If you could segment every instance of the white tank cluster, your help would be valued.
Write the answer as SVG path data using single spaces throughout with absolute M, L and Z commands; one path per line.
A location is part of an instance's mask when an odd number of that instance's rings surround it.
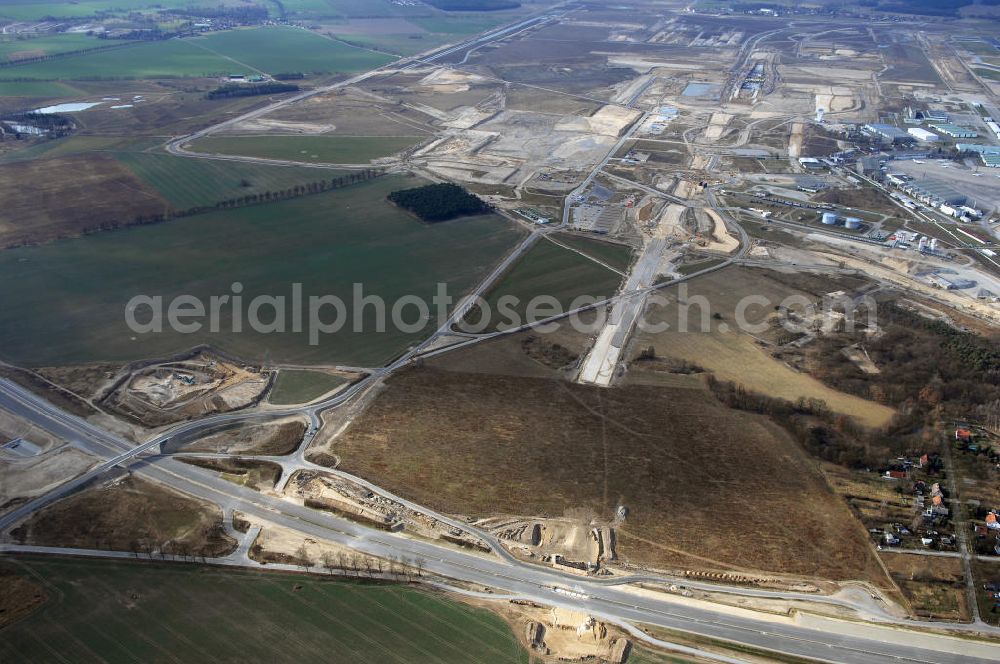
M 927 251 L 929 244 L 927 236 L 921 236 L 918 242 L 918 251 L 923 252 Z
M 852 230 L 858 230 L 861 226 L 861 219 L 854 217 L 847 217 L 845 221 L 845 228 Z
M 837 215 L 832 212 L 823 212 L 821 220 L 822 224 L 827 225 L 836 225 L 837 221 Z
M 816 123 L 822 123 L 824 118 L 825 110 L 821 107 L 816 109 L 816 115 L 815 119 Z

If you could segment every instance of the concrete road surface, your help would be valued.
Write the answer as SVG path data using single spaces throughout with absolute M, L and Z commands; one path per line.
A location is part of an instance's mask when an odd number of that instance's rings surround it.
M 863 625 L 840 623 L 848 633 L 773 621 L 766 616 L 747 615 L 722 608 L 681 603 L 668 595 L 654 596 L 642 595 L 583 577 L 570 577 L 553 569 L 439 546 L 433 543 L 371 529 L 301 505 L 230 483 L 216 474 L 166 457 L 134 460 L 132 468 L 141 475 L 212 503 L 230 506 L 256 519 L 268 521 L 314 538 L 329 540 L 377 557 L 415 562 L 430 573 L 490 588 L 544 604 L 563 606 L 618 622 L 645 623 L 716 639 L 722 639 L 787 654 L 847 664 L 893 661 L 979 664 L 994 661 L 992 646 L 939 636 L 919 645 L 887 641 L 896 630 L 883 626 L 883 640 L 864 635 Z M 0 406 L 43 427 L 92 449 L 114 454 L 118 448 L 115 437 L 38 399 L 25 399 L 0 383 Z M 10 528 L 23 514 L 16 518 L 9 515 L 0 518 L 0 530 Z

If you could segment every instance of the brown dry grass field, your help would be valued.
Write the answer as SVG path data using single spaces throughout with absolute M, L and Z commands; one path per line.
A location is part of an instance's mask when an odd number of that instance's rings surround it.
M 44 367 L 34 370 L 37 374 L 57 385 L 85 398 L 91 398 L 97 395 L 100 388 L 108 384 L 118 371 L 123 367 L 119 364 L 105 364 L 97 363 L 59 367 Z
M 748 295 L 761 295 L 774 304 L 766 307 L 756 306 L 747 309 L 747 323 L 760 323 L 786 296 L 799 295 L 814 300 L 829 292 L 858 286 L 857 280 L 837 281 L 826 275 L 821 277 L 807 274 L 787 275 L 764 270 L 741 268 L 727 268 L 689 283 L 684 298 L 691 306 L 689 331 L 679 331 L 678 322 L 677 289 L 669 289 L 663 293 L 672 297 L 672 304 L 652 307 L 645 314 L 650 323 L 668 322 L 671 326 L 667 331 L 658 333 L 640 332 L 634 337 L 632 357 L 641 349 L 653 346 L 658 357 L 671 357 L 695 364 L 713 373 L 721 380 L 740 384 L 752 391 L 793 401 L 801 397 L 823 399 L 833 411 L 852 416 L 865 426 L 878 427 L 888 424 L 895 412 L 889 407 L 832 389 L 809 375 L 795 370 L 772 356 L 748 333 L 739 331 L 735 323 L 738 300 Z M 710 304 L 709 315 L 719 314 L 720 319 L 709 319 L 709 332 L 700 332 L 701 309 L 694 304 L 702 297 Z M 637 375 L 643 371 L 643 363 L 632 365 Z
M 106 222 L 129 223 L 137 216 L 162 213 L 170 207 L 160 195 L 108 155 L 91 155 L 29 161 L 0 165 L 0 200 L 4 202 L 0 215 L 0 247 L 41 242 L 81 234 L 85 229 L 99 226 Z
M 422 368 L 398 375 L 331 448 L 342 460 L 340 467 L 441 511 L 479 517 L 502 514 L 588 517 L 608 522 L 619 504 L 629 507 L 628 519 L 619 529 L 619 555 L 628 562 L 672 569 L 696 568 L 731 569 L 886 582 L 862 529 L 798 446 L 778 427 L 765 418 L 727 409 L 706 391 L 632 385 L 613 390 L 580 386 L 555 379 L 458 373 Z
M 545 333 L 528 331 L 505 336 L 475 345 L 457 352 L 448 353 L 426 360 L 426 366 L 449 371 L 505 375 L 551 377 L 562 371 L 569 371 L 579 363 L 592 344 L 591 335 L 574 329 L 567 323 L 559 323 L 558 329 Z M 586 314 L 580 319 L 588 323 L 594 319 Z
M 968 621 L 971 617 L 965 593 L 964 574 L 961 560 L 954 558 L 945 558 L 905 554 L 890 553 L 882 554 L 881 558 L 917 616 L 939 620 Z
M 96 485 L 68 497 L 42 510 L 12 532 L 16 540 L 27 544 L 132 551 L 158 550 L 170 554 L 217 556 L 230 552 L 237 544 L 223 531 L 221 510 L 158 484 L 127 475 L 112 486 Z
M 283 422 L 279 424 L 249 425 L 198 439 L 189 445 L 181 447 L 185 452 L 217 452 L 262 455 L 286 455 L 294 451 L 302 441 L 307 428 L 303 422 L 297 420 Z
M 36 581 L 20 573 L 16 567 L 7 563 L 0 563 L 0 628 L 17 621 L 25 617 L 44 604 L 49 598 L 44 588 Z

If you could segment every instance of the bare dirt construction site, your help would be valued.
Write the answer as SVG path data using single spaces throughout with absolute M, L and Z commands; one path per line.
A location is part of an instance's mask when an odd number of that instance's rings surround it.
M 626 563 L 673 569 L 722 569 L 818 576 L 835 580 L 862 579 L 886 585 L 863 531 L 796 444 L 769 420 L 726 409 L 705 390 L 628 386 L 609 391 L 547 379 L 459 373 L 422 369 L 408 371 L 392 379 L 385 391 L 330 447 L 344 469 L 439 511 L 477 517 L 507 515 L 572 517 L 584 524 L 611 524 L 623 506 L 628 517 L 616 525 L 619 557 Z
M 149 427 L 153 427 L 199 417 L 213 413 L 226 412 L 246 407 L 260 401 L 270 384 L 270 376 L 245 366 L 204 353 L 198 353 L 189 359 L 159 363 L 141 368 L 122 378 L 102 401 L 105 406 L 119 414 Z
M 497 612 L 508 622 L 523 645 L 532 652 L 545 657 L 562 661 L 580 661 L 595 660 L 612 664 L 619 664 L 628 660 L 632 649 L 632 644 L 626 633 L 616 626 L 595 619 L 587 614 L 563 608 L 543 607 L 534 603 L 513 601 L 508 604 L 499 606 L 494 602 L 471 601 L 471 603 Z
M 169 554 L 215 556 L 229 553 L 237 544 L 224 533 L 221 510 L 161 485 L 127 475 L 98 484 L 58 502 L 37 513 L 13 531 L 12 535 L 19 543 L 142 552 L 158 551 Z
M 97 458 L 60 440 L 48 432 L 0 409 L 0 513 L 8 510 L 30 498 L 41 494 L 84 472 L 99 462 Z
M 306 505 L 352 519 L 383 530 L 399 531 L 404 529 L 409 533 L 422 538 L 437 540 L 446 545 L 456 545 L 486 553 L 491 549 L 479 536 L 439 520 L 425 513 L 406 506 L 353 480 L 333 474 L 311 471 L 300 471 L 290 479 L 285 495 Z

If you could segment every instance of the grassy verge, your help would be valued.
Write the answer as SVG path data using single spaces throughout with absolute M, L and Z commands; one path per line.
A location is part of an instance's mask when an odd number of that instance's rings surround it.
M 620 275 L 573 251 L 543 240 L 531 248 L 501 279 L 487 295 L 485 299 L 492 313 L 491 328 L 502 327 L 510 322 L 502 319 L 508 317 L 497 309 L 502 297 L 516 297 L 516 303 L 512 308 L 521 323 L 527 322 L 528 304 L 532 299 L 540 296 L 553 297 L 564 311 L 570 309 L 574 300 L 581 296 L 592 296 L 601 300 L 615 294 L 621 282 Z M 468 319 L 474 323 L 478 322 L 479 312 L 472 312 Z
M 560 243 L 573 248 L 620 271 L 625 271 L 631 263 L 633 252 L 632 248 L 625 245 L 570 234 L 558 233 L 552 237 Z
M 304 403 L 317 398 L 322 395 L 347 382 L 346 378 L 337 375 L 316 371 L 288 370 L 281 370 L 278 374 L 274 387 L 268 399 L 269 403 L 282 405 Z
M 682 275 L 689 275 L 718 265 L 724 262 L 725 259 L 718 258 L 712 259 L 702 260 L 690 263 L 683 264 L 676 268 L 676 272 Z

